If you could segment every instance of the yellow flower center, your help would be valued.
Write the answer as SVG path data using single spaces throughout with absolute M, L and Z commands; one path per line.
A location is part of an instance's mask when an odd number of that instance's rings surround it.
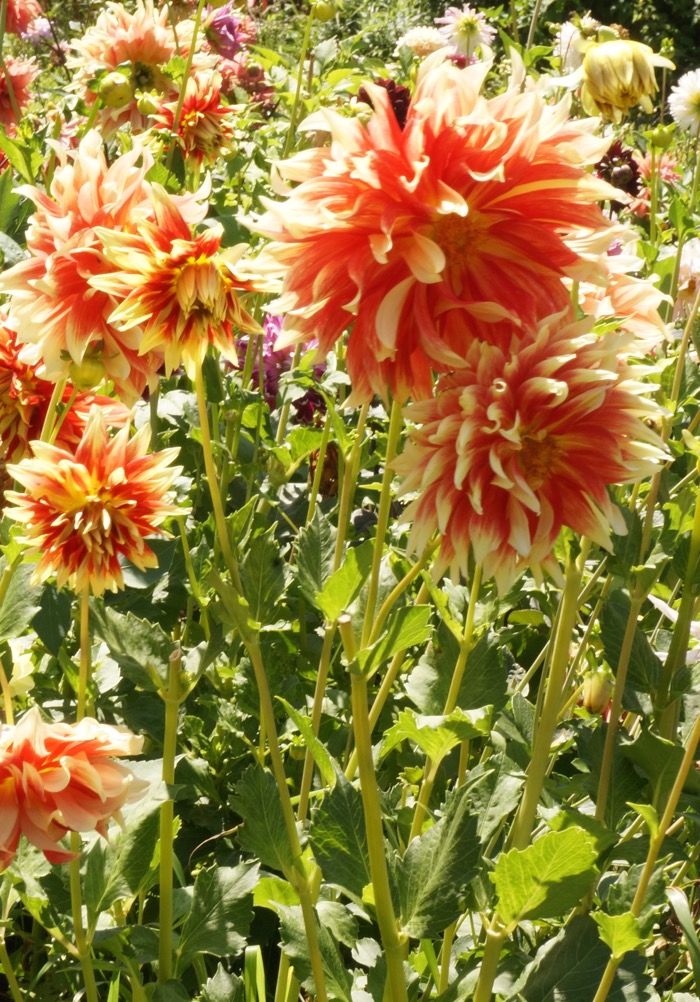
M 557 464 L 561 451 L 554 437 L 546 434 L 541 438 L 531 434 L 521 436 L 521 449 L 518 455 L 520 464 L 529 487 L 534 491 L 538 490 L 552 475 Z

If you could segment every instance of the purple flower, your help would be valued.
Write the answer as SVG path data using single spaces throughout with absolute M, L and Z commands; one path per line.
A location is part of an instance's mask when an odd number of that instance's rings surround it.
M 229 2 L 224 6 L 212 11 L 205 22 L 205 33 L 211 47 L 220 55 L 230 60 L 245 46 L 255 41 L 257 34 L 257 30 L 254 20 L 247 15 L 241 14 L 235 9 L 233 2 Z

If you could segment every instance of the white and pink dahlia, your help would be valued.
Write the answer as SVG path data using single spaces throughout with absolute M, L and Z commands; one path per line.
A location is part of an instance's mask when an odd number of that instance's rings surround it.
M 545 321 L 525 339 L 515 339 L 513 351 L 474 341 L 466 354 L 464 368 L 439 379 L 435 398 L 408 406 L 405 416 L 417 425 L 394 467 L 404 479 L 402 494 L 418 494 L 404 514 L 413 524 L 408 545 L 419 552 L 437 532 L 441 536 L 440 563 L 456 572 L 466 573 L 471 559 L 482 565 L 485 577 L 494 577 L 499 591 L 504 594 L 524 568 L 557 571 L 551 549 L 563 525 L 609 549 L 611 532 L 624 533 L 626 524 L 608 493 L 608 485 L 636 481 L 652 473 L 666 457 L 660 439 L 644 420 L 659 413 L 634 367 L 624 359 L 625 336 L 617 333 L 600 336 L 588 334 L 590 320 L 568 325 L 558 315 Z

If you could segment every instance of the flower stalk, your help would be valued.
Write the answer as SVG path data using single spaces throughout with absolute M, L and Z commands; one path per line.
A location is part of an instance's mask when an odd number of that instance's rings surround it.
M 171 796 L 161 804 L 160 813 L 159 913 L 159 956 L 158 979 L 161 985 L 171 979 L 173 972 L 173 894 L 174 848 L 173 840 L 174 802 Z M 165 707 L 162 777 L 164 784 L 172 787 L 174 783 L 179 707 L 181 701 L 180 686 L 181 648 L 171 654 L 168 667 L 168 686 L 159 691 Z

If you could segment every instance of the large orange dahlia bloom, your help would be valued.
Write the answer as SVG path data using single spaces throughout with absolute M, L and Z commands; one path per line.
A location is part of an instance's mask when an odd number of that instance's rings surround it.
M 110 439 L 100 408 L 92 408 L 84 434 L 74 452 L 41 442 L 32 442 L 33 457 L 7 467 L 9 474 L 25 488 L 25 493 L 6 491 L 10 504 L 5 513 L 25 526 L 20 538 L 39 559 L 32 579 L 40 583 L 55 574 L 59 588 L 65 584 L 78 593 L 87 587 L 95 595 L 124 588 L 122 558 L 129 561 L 141 570 L 158 565 L 157 557 L 146 542 L 146 537 L 164 531 L 158 527 L 169 516 L 182 512 L 173 503 L 168 491 L 181 470 L 171 466 L 177 448 L 149 454 L 150 427 L 144 426 L 132 439 L 126 426 Z
M 188 376 L 193 379 L 211 343 L 230 361 L 236 362 L 235 336 L 237 331 L 260 332 L 259 325 L 242 307 L 236 292 L 257 288 L 256 282 L 237 275 L 235 264 L 246 245 L 220 250 L 223 229 L 217 224 L 196 235 L 169 195 L 157 185 L 153 185 L 152 202 L 155 220 L 138 222 L 135 233 L 121 233 L 102 229 L 98 231 L 107 257 L 115 271 L 92 279 L 94 286 L 112 295 L 119 304 L 109 317 L 109 322 L 126 333 L 135 327 L 144 330 L 139 350 L 143 353 L 154 351 L 164 356 L 166 375 L 183 362 Z
M 38 375 L 52 382 L 68 376 L 72 362 L 80 366 L 86 356 L 99 358 L 121 397 L 130 403 L 140 397 L 146 387 L 156 387 L 163 356 L 142 350 L 139 330 L 120 331 L 108 321 L 117 301 L 94 286 L 90 280 L 110 269 L 96 228 L 100 226 L 112 231 L 133 228 L 139 219 L 152 217 L 151 187 L 144 177 L 152 161 L 138 147 L 107 164 L 100 134 L 95 130 L 88 133 L 69 157 L 61 153 L 62 163 L 53 176 L 49 194 L 27 185 L 18 190 L 37 204 L 27 231 L 27 248 L 31 256 L 0 275 L 0 290 L 11 295 L 8 322 L 17 332 L 18 343 L 26 345 L 21 353 L 22 361 L 39 366 Z M 192 194 L 177 199 L 178 208 L 191 223 L 201 221 L 207 210 Z
M 57 844 L 67 832 L 98 832 L 106 836 L 109 819 L 118 816 L 123 805 L 142 796 L 148 784 L 135 778 L 126 767 L 112 760 L 116 757 L 135 755 L 141 751 L 143 739 L 134 735 L 125 728 L 107 725 L 86 717 L 79 724 L 44 723 L 36 706 L 26 713 L 16 726 L 0 725 L 0 870 L 12 863 L 21 835 L 42 851 L 50 862 L 62 864 L 76 855 Z
M 402 494 L 418 493 L 404 514 L 413 524 L 409 546 L 420 551 L 436 531 L 441 535 L 441 566 L 466 573 L 471 553 L 487 577 L 494 577 L 500 592 L 505 592 L 524 568 L 556 570 L 550 550 L 563 525 L 609 549 L 611 531 L 625 533 L 625 523 L 607 491 L 607 485 L 636 481 L 652 472 L 666 458 L 661 441 L 644 420 L 659 413 L 657 405 L 643 394 L 649 389 L 623 355 L 633 336 L 613 333 L 601 337 L 589 334 L 591 320 L 564 325 L 560 316 L 549 318 L 527 337 L 514 340 L 513 351 L 474 341 L 466 354 L 464 368 L 439 379 L 435 398 L 413 404 L 405 410 L 407 418 L 418 425 L 394 467 L 404 479 Z
M 592 121 L 568 121 L 568 100 L 550 107 L 536 89 L 522 91 L 520 67 L 504 94 L 487 100 L 479 93 L 489 67 L 479 63 L 460 70 L 437 53 L 423 63 L 403 131 L 399 126 L 385 88 L 367 86 L 375 111 L 367 125 L 325 109 L 308 125 L 331 132 L 331 147 L 306 150 L 278 166 L 282 178 L 299 183 L 282 203 L 266 202 L 267 212 L 251 226 L 273 240 L 257 263 L 283 277 L 282 298 L 270 308 L 289 312 L 284 328 L 287 342 L 317 339 L 324 354 L 352 322 L 347 361 L 356 401 L 373 394 L 424 397 L 432 392 L 432 372 L 458 367 L 475 335 L 490 340 L 489 323 L 500 319 L 529 324 L 566 306 L 568 293 L 561 279 L 604 281 L 604 270 L 593 255 L 580 255 L 568 242 L 573 235 L 597 234 L 601 254 L 608 245 L 610 224 L 596 203 L 617 191 L 584 170 L 607 149 L 607 141 L 592 136 Z

